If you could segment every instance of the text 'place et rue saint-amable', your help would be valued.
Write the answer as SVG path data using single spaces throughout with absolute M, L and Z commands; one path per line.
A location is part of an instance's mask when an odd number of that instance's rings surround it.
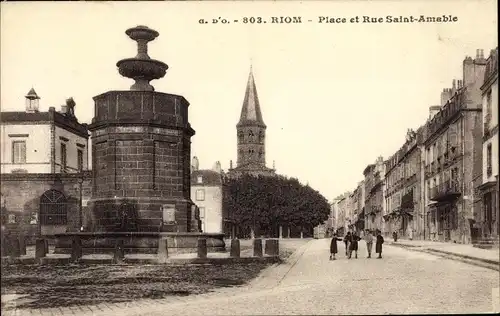
M 317 16 L 316 18 L 312 18 L 300 16 L 273 16 L 269 17 L 255 16 L 248 16 L 231 19 L 227 17 L 220 17 L 209 19 L 200 19 L 198 24 L 231 24 L 235 23 L 250 24 L 299 24 L 308 23 L 331 24 L 389 24 L 412 23 L 454 23 L 459 21 L 457 16 L 450 15 L 428 16 L 429 15 L 401 16 L 390 15 L 384 16 L 376 16 L 358 15 L 349 17 L 341 16 Z

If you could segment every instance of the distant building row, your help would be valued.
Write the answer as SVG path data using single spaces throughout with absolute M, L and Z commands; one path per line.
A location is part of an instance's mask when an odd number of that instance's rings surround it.
M 364 180 L 360 182 L 353 192 L 347 192 L 333 200 L 329 225 L 343 233 L 348 230 L 377 229 L 388 235 L 394 232 L 407 238 L 471 243 L 484 238 L 498 238 L 500 228 L 498 194 L 498 47 L 486 59 L 482 50 L 477 50 L 476 58 L 466 57 L 463 62 L 463 80 L 453 80 L 452 87 L 442 90 L 440 106 L 431 106 L 428 121 L 415 131 L 409 130 L 404 144 L 397 152 L 386 160 L 381 157 L 364 169 Z

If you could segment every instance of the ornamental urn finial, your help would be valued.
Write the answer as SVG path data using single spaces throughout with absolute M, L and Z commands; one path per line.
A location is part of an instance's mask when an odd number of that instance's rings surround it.
M 168 65 L 158 60 L 151 59 L 148 54 L 147 43 L 159 36 L 158 32 L 145 26 L 140 25 L 136 27 L 128 29 L 125 33 L 133 40 L 137 42 L 137 55 L 133 58 L 122 59 L 116 64 L 119 69 L 119 73 L 123 76 L 135 80 L 135 83 L 130 88 L 131 90 L 142 91 L 154 91 L 154 87 L 149 82 L 155 79 L 159 79 L 165 76 Z

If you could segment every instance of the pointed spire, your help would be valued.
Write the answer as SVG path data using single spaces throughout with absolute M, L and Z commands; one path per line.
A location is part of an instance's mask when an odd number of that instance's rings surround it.
M 28 99 L 40 99 L 40 98 L 35 91 L 33 87 L 29 90 L 29 91 L 25 97 Z
M 251 64 L 250 71 L 247 83 L 244 100 L 241 112 L 240 120 L 236 126 L 251 125 L 266 126 L 263 120 L 259 101 L 255 82 L 253 74 L 253 68 Z

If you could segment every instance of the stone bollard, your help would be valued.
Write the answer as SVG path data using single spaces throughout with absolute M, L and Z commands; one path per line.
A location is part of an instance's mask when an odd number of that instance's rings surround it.
M 72 240 L 71 255 L 71 261 L 73 262 L 77 262 L 81 259 L 82 255 L 82 245 L 81 238 L 78 236 L 74 236 Z
M 276 257 L 274 256 L 279 256 L 279 240 L 275 239 L 267 239 L 265 242 L 265 253 L 266 255 Z
M 10 256 L 15 258 L 20 257 L 21 253 L 20 249 L 20 245 L 18 236 L 11 236 L 9 256 Z
M 49 241 L 47 238 L 45 239 L 44 240 L 45 253 L 48 254 L 49 252 Z
M 26 236 L 24 234 L 20 234 L 19 237 L 20 255 L 26 255 Z
M 262 247 L 262 240 L 260 239 L 254 239 L 253 244 L 253 256 L 256 257 L 261 257 L 263 256 Z
M 35 242 L 35 258 L 41 258 L 45 257 L 47 253 L 46 252 L 45 240 L 41 238 L 37 238 Z
M 125 257 L 124 246 L 124 241 L 120 239 L 118 239 L 115 244 L 114 259 L 113 257 L 114 263 L 121 263 Z
M 197 257 L 200 258 L 207 258 L 207 246 L 206 239 L 198 239 L 197 248 Z
M 4 237 L 2 233 L 1 240 L 1 257 L 3 257 L 7 256 L 7 238 L 5 238 L 5 235 Z
M 158 244 L 158 252 L 157 254 L 159 263 L 166 263 L 168 259 L 168 242 L 166 237 L 162 237 L 164 238 L 160 238 Z
M 232 239 L 231 241 L 230 256 L 231 257 L 235 258 L 239 258 L 240 256 L 240 240 L 236 239 Z

